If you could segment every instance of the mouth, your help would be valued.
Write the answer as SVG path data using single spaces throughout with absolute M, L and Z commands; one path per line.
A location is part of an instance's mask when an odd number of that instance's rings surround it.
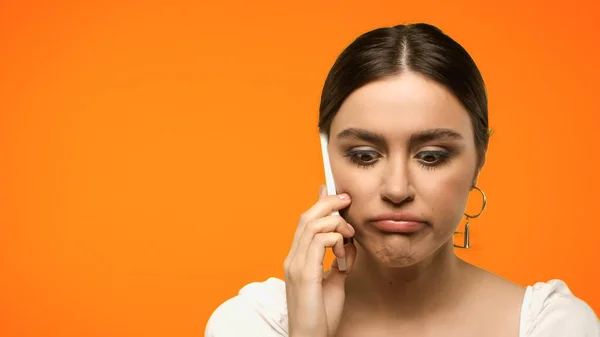
M 369 222 L 382 232 L 404 234 L 409 234 L 417 232 L 428 226 L 427 220 L 413 214 L 402 212 L 404 213 L 393 213 L 383 214 L 372 218 Z

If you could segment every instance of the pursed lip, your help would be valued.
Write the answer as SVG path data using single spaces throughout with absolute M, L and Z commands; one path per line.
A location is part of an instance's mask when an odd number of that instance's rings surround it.
M 372 218 L 370 221 L 385 221 L 406 222 L 415 222 L 426 223 L 427 221 L 421 217 L 415 215 L 411 213 L 405 212 L 396 212 L 390 213 L 381 214 Z
M 396 212 L 392 213 L 381 214 L 369 220 L 377 228 L 383 232 L 392 233 L 408 234 L 417 232 L 424 228 L 428 225 L 427 221 L 423 218 L 407 212 Z

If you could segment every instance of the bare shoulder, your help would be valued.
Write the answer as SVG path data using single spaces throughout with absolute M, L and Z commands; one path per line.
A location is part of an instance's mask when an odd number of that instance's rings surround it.
M 573 294 L 565 282 L 555 279 L 545 282 L 538 282 L 527 287 L 521 286 L 499 276 L 469 264 L 467 268 L 473 286 L 472 293 L 474 299 L 471 303 L 470 312 L 486 327 L 483 335 L 490 336 L 519 336 L 540 337 L 569 336 L 600 336 L 600 321 L 591 307 L 584 301 Z
M 500 301 L 500 298 L 504 298 L 504 301 L 510 301 L 516 304 L 520 307 L 522 304 L 527 288 L 520 285 L 486 270 L 478 268 L 481 275 L 481 282 L 485 285 L 481 290 L 488 292 L 490 296 L 497 297 Z
M 468 274 L 475 292 L 480 296 L 496 304 L 506 304 L 513 308 L 516 306 L 520 309 L 527 289 L 522 286 L 500 276 L 476 266 L 464 262 Z
M 527 289 L 524 287 L 483 269 L 472 265 L 467 266 L 471 278 L 473 300 L 471 303 L 470 310 L 485 331 L 481 331 L 487 336 L 519 336 L 522 309 L 523 303 Z

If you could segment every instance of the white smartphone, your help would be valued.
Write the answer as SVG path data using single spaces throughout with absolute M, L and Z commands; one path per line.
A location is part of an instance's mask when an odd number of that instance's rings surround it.
M 334 180 L 330 162 L 329 158 L 328 145 L 328 140 L 327 136 L 324 132 L 320 132 L 320 138 L 324 169 L 326 184 L 327 195 L 336 195 L 337 193 Z M 346 271 L 347 267 L 345 258 L 338 258 L 338 266 L 341 271 Z M 339 215 L 339 211 L 334 211 L 331 215 Z M 350 241 L 344 237 L 344 244 Z
M 327 195 L 337 195 L 336 189 L 329 158 L 328 147 L 328 141 L 326 133 L 321 132 L 320 134 L 322 155 L 323 159 L 324 170 L 326 183 Z M 339 214 L 336 210 L 333 214 Z

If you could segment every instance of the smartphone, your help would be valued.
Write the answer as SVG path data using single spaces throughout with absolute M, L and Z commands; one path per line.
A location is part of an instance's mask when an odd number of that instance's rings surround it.
M 330 163 L 328 149 L 328 140 L 327 135 L 323 132 L 320 133 L 322 155 L 324 168 L 325 177 L 327 194 L 330 195 L 336 195 L 337 193 Z M 333 214 L 339 215 L 338 211 L 334 211 Z
M 328 137 L 324 132 L 320 132 L 321 151 L 322 153 L 326 185 L 327 195 L 336 195 L 337 193 L 334 180 L 330 162 L 329 158 L 328 145 Z M 338 259 L 338 266 L 341 271 L 346 271 L 346 263 L 345 259 Z M 350 242 L 350 239 L 344 238 L 344 244 Z M 334 211 L 331 215 L 339 215 L 339 211 Z

